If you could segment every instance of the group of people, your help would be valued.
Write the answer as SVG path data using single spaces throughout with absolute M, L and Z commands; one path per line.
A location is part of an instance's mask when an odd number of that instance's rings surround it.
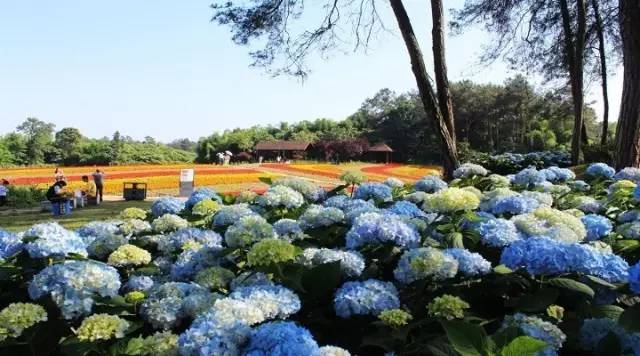
M 230 162 L 230 160 L 233 155 L 230 151 L 227 151 L 223 152 L 218 152 L 216 155 L 217 161 L 216 159 L 216 164 L 219 165 L 228 165 Z
M 54 174 L 56 182 L 48 188 L 46 195 L 47 200 L 53 203 L 58 203 L 65 202 L 75 197 L 85 198 L 91 200 L 95 200 L 96 204 L 100 203 L 103 199 L 104 181 L 104 172 L 97 168 L 91 175 L 93 180 L 91 182 L 88 175 L 83 175 L 81 178 L 84 184 L 80 189 L 75 192 L 71 192 L 66 189 L 67 185 L 67 180 L 61 168 L 56 168 Z

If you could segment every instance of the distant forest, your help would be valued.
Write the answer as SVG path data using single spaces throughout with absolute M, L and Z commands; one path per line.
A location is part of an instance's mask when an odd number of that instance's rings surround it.
M 111 136 L 98 139 L 86 138 L 77 128 L 67 127 L 56 131 L 55 125 L 30 117 L 13 132 L 0 137 L 0 166 L 50 164 L 73 165 L 188 162 L 214 163 L 216 152 L 228 150 L 235 153 L 250 152 L 258 141 L 272 139 L 312 141 L 315 145 L 308 158 L 321 159 L 331 158 L 327 151 L 345 151 L 340 154 L 341 159 L 358 159 L 368 144 L 383 142 L 394 148 L 394 160 L 404 162 L 437 163 L 441 160 L 439 140 L 434 127 L 434 120 L 427 115 L 416 92 L 396 93 L 388 89 L 382 89 L 371 98 L 366 99 L 355 113 L 341 121 L 320 118 L 315 120 L 292 123 L 283 122 L 276 126 L 256 126 L 216 132 L 195 142 L 187 138 L 179 139 L 167 144 L 158 142 L 150 136 L 139 142 L 117 132 Z M 546 91 L 537 90 L 524 76 L 515 76 L 500 84 L 480 84 L 469 81 L 454 82 L 451 86 L 457 140 L 462 154 L 466 150 L 496 153 L 509 151 L 522 152 L 541 150 L 566 150 L 570 147 L 574 120 L 572 103 L 569 89 Z M 584 116 L 589 139 L 594 143 L 600 142 L 601 127 L 592 108 L 587 105 Z M 609 125 L 609 133 L 615 132 L 615 125 Z M 595 144 L 601 150 L 608 150 Z

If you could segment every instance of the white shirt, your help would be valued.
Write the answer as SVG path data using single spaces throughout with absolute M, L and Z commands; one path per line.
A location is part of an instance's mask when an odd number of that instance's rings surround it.
M 0 196 L 6 196 L 8 191 L 8 188 L 3 185 L 0 185 Z

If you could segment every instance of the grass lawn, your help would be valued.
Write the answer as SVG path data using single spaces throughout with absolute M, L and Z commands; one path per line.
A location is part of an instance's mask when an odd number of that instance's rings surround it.
M 43 213 L 38 210 L 26 210 L 22 209 L 16 210 L 8 210 L 0 211 L 0 228 L 9 231 L 21 231 L 26 229 L 36 223 L 51 221 L 56 221 L 65 227 L 71 229 L 75 229 L 89 222 L 97 220 L 103 220 L 116 219 L 119 213 L 124 209 L 130 207 L 138 207 L 143 209 L 147 209 L 151 206 L 151 201 L 107 201 L 98 206 L 92 206 L 74 210 L 71 215 L 60 217 L 54 217 L 49 213 Z

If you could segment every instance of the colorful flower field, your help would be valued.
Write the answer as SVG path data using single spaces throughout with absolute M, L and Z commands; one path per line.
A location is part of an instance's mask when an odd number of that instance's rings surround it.
M 640 169 L 628 168 L 618 172 L 603 163 L 590 164 L 581 180 L 567 168 L 526 168 L 510 175 L 497 175 L 476 164 L 465 164 L 455 171 L 455 180 L 447 182 L 432 174 L 408 183 L 391 176 L 382 182 L 366 181 L 365 169 L 344 170 L 337 175 L 344 183 L 330 190 L 298 177 L 276 177 L 262 194 L 246 191 L 231 197 L 206 188 L 197 189 L 186 201 L 170 197 L 156 199 L 149 210 L 126 208 L 117 221 L 94 221 L 72 232 L 53 222 L 37 224 L 18 234 L 0 230 L 0 354 L 15 355 L 438 355 L 475 355 L 640 354 Z M 405 169 L 401 175 L 420 174 Z

